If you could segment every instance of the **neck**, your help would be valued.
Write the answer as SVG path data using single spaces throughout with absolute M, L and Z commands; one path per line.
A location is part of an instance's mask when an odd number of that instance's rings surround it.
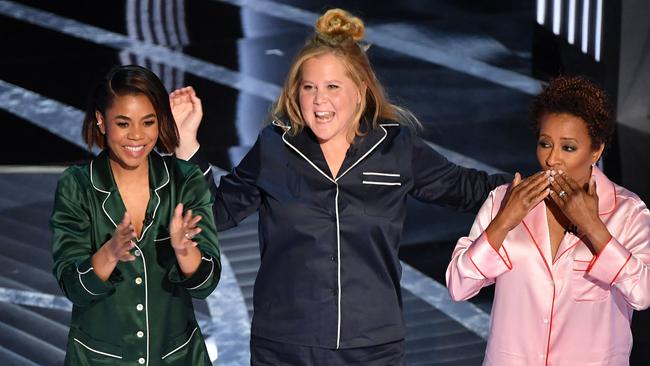
M 137 184 L 141 184 L 143 180 L 148 180 L 148 158 L 143 163 L 137 167 L 133 168 L 126 167 L 121 164 L 113 159 L 109 159 L 111 170 L 116 183 L 118 186 L 123 185 Z
M 551 215 L 554 220 L 564 228 L 565 232 L 574 232 L 575 226 L 571 222 L 564 214 L 560 208 L 550 199 L 546 199 L 545 201 L 548 211 Z M 550 220 L 552 217 L 547 218 Z

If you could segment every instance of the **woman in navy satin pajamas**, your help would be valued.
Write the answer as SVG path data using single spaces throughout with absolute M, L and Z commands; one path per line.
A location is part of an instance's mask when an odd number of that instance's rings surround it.
M 232 173 L 224 176 L 215 192 L 215 217 L 219 231 L 232 227 L 258 210 L 261 263 L 254 287 L 254 313 L 252 323 L 251 356 L 253 365 L 403 365 L 405 329 L 401 309 L 399 245 L 406 212 L 406 200 L 409 195 L 421 201 L 452 206 L 463 210 L 476 211 L 493 188 L 505 182 L 507 178 L 457 166 L 425 144 L 411 129 L 418 122 L 405 110 L 388 102 L 367 58 L 364 45 L 359 43 L 365 30 L 362 21 L 339 9 L 327 11 L 318 21 L 315 33 L 297 55 L 273 112 L 274 122 L 262 130 L 255 144 Z M 171 94 L 200 112 L 200 102 L 190 87 Z M 181 147 L 190 153 L 191 160 L 206 166 L 205 157 L 196 152 L 199 148 L 195 139 L 181 142 Z

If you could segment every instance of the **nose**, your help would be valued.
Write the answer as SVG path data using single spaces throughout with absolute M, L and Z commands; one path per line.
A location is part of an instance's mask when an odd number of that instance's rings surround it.
M 325 102 L 326 100 L 324 93 L 321 91 L 316 90 L 314 93 L 314 104 L 321 104 Z
M 551 168 L 556 167 L 561 163 L 560 154 L 556 147 L 553 147 L 549 152 L 545 160 L 547 166 Z
M 141 139 L 143 135 L 142 130 L 142 129 L 138 124 L 135 124 L 131 125 L 128 132 L 127 137 L 128 138 L 132 140 L 137 140 Z

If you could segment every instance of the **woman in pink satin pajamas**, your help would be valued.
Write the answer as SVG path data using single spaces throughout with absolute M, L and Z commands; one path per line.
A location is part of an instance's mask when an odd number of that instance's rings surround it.
M 642 200 L 635 194 L 609 180 L 594 164 L 600 159 L 615 126 L 604 92 L 582 77 L 559 77 L 551 81 L 534 102 L 531 114 L 538 138 L 537 157 L 542 171 L 525 179 L 517 173 L 512 184 L 498 187 L 490 195 L 479 212 L 468 236 L 459 239 L 445 275 L 450 296 L 458 302 L 477 295 L 481 288 L 492 284 L 496 286 L 491 318 L 491 325 L 484 365 L 559 365 L 563 366 L 628 365 L 632 344 L 630 323 L 633 311 L 650 307 L 650 212 Z

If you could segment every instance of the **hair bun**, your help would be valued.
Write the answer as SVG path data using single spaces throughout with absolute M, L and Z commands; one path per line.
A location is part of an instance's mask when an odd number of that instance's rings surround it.
M 365 27 L 362 20 L 339 8 L 331 9 L 321 16 L 316 23 L 316 31 L 327 38 L 339 43 L 350 37 L 353 41 L 359 41 L 363 38 L 365 31 Z

